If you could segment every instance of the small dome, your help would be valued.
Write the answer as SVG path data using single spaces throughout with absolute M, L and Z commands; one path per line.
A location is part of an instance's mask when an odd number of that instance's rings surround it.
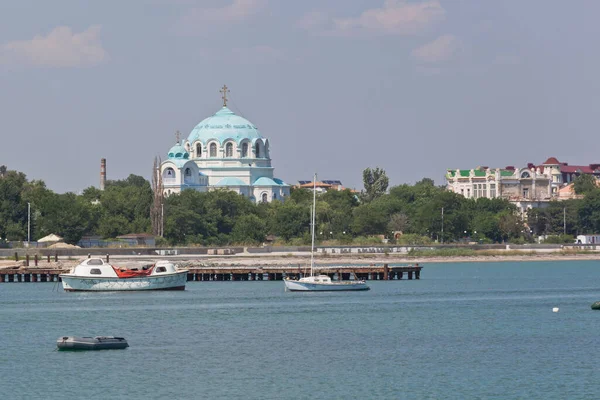
M 212 116 L 205 119 L 201 122 L 193 129 L 188 137 L 189 144 L 192 144 L 197 141 L 207 144 L 209 140 L 216 140 L 222 144 L 227 140 L 233 140 L 238 143 L 245 139 L 252 141 L 262 137 L 256 126 L 246 119 L 235 114 L 228 107 L 224 107 Z
M 189 158 L 189 154 L 183 146 L 178 143 L 175 145 L 169 150 L 168 155 L 169 158 L 182 159 L 187 159 Z
M 561 163 L 554 157 L 550 157 L 545 161 L 543 165 L 558 165 Z

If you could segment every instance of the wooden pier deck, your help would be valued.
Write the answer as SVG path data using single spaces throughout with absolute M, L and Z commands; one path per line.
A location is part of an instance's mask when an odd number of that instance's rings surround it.
M 283 266 L 254 267 L 226 266 L 212 268 L 189 266 L 187 281 L 248 281 L 281 280 L 286 277 L 299 278 L 307 274 L 307 269 L 289 265 Z M 423 267 L 418 265 L 400 266 L 390 266 L 386 264 L 378 266 L 345 266 L 341 267 L 327 266 L 319 267 L 317 272 L 328 275 L 334 279 L 341 279 L 347 280 L 353 274 L 360 279 L 367 280 L 385 280 L 420 279 L 420 274 Z M 60 282 L 60 274 L 67 273 L 70 269 L 44 268 L 43 266 L 33 267 L 16 266 L 0 269 L 0 283 L 15 282 Z

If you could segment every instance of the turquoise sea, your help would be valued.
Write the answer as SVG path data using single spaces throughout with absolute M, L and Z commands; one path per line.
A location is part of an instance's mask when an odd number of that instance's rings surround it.
M 66 293 L 54 283 L 0 283 L 0 375 L 2 379 L 0 398 L 7 399 L 588 399 L 600 398 L 599 359 L 600 311 L 591 311 L 590 304 L 600 299 L 600 261 L 571 262 L 479 263 L 426 264 L 420 281 L 370 281 L 371 291 L 352 293 L 285 293 L 282 282 L 189 282 L 184 292 L 122 293 Z M 125 336 L 131 345 L 128 349 L 90 352 L 56 352 L 56 338 L 65 335 L 91 336 L 106 335 Z

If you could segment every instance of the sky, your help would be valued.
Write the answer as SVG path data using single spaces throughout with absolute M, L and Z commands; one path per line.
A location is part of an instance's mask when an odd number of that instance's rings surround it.
M 123 179 L 132 173 L 150 179 L 154 156 L 165 158 L 178 130 L 186 138 L 197 123 L 221 109 L 220 87 L 228 84 L 231 110 L 253 122 L 269 141 L 275 176 L 293 184 L 319 174 L 320 179 L 339 179 L 347 187 L 361 189 L 364 168 L 384 168 L 392 186 L 430 178 L 442 185 L 446 169 L 542 164 L 550 155 L 570 164 L 600 163 L 596 131 L 600 114 L 600 54 L 598 50 L 600 1 L 518 0 L 489 1 L 471 0 L 200 0 L 56 1 L 4 0 L 0 4 L 0 164 L 25 173 L 30 180 L 43 180 L 54 192 L 79 192 L 90 186 L 99 186 L 100 158 L 107 158 L 107 179 Z

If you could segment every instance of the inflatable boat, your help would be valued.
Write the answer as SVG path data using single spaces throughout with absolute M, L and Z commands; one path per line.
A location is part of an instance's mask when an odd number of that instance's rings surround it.
M 106 336 L 86 337 L 65 336 L 57 339 L 57 344 L 58 350 L 95 350 L 118 349 L 124 349 L 129 347 L 127 340 L 121 337 Z

